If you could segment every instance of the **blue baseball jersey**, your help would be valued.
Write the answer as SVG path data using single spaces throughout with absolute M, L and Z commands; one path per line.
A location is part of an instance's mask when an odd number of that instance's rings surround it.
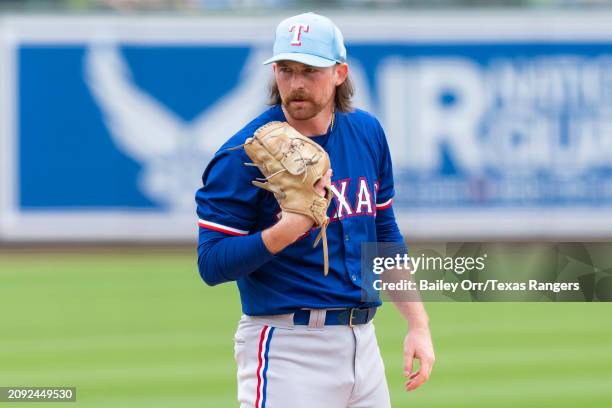
M 364 299 L 363 293 L 371 290 L 361 272 L 361 243 L 366 242 L 395 242 L 405 250 L 404 243 L 393 214 L 392 202 L 394 191 L 392 167 L 388 144 L 383 130 L 377 119 L 365 111 L 357 110 L 347 113 L 336 113 L 333 127 L 324 135 L 312 137 L 328 152 L 333 170 L 332 185 L 333 199 L 328 212 L 330 222 L 327 232 L 329 247 L 329 275 L 324 277 L 322 245 L 312 248 L 317 231 L 312 230 L 277 254 L 272 256 L 263 243 L 260 232 L 278 222 L 281 210 L 273 194 L 252 185 L 251 181 L 262 175 L 257 168 L 244 166 L 250 160 L 243 149 L 228 149 L 242 144 L 261 126 L 271 121 L 287 121 L 279 104 L 267 110 L 234 135 L 220 148 L 206 168 L 202 177 L 203 185 L 196 194 L 199 231 L 198 262 L 200 274 L 206 283 L 213 285 L 228 281 L 236 281 L 240 292 L 243 312 L 251 316 L 291 313 L 302 308 L 330 308 L 380 305 L 379 297 Z

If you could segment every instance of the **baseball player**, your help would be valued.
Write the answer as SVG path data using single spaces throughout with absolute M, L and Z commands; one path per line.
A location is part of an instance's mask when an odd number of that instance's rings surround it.
M 406 250 L 394 217 L 392 202 L 394 191 L 390 153 L 382 127 L 373 115 L 351 107 L 352 86 L 349 78 L 346 51 L 341 32 L 329 18 L 307 12 L 282 21 L 277 27 L 273 57 L 262 63 L 271 65 L 275 80 L 271 86 L 271 107 L 241 129 L 222 146 L 208 165 L 203 175 L 203 186 L 196 193 L 199 230 L 198 267 L 203 280 L 210 286 L 235 280 L 240 292 L 243 314 L 234 337 L 240 407 L 301 408 L 375 408 L 390 407 L 390 399 L 383 365 L 372 321 L 381 300 L 363 299 L 366 282 L 361 270 L 361 242 L 391 242 Z M 328 219 L 321 223 L 306 213 L 290 210 L 281 199 L 288 195 L 270 187 L 266 190 L 253 185 L 280 158 L 289 168 L 284 174 L 303 174 L 291 169 L 290 154 L 300 154 L 300 164 L 314 165 L 328 155 L 332 170 L 324 171 L 314 187 L 318 197 L 329 197 Z M 394 302 L 409 326 L 404 345 L 404 372 L 407 390 L 414 390 L 429 379 L 434 357 L 427 314 L 420 302 Z M 255 135 L 268 136 L 273 130 L 285 138 L 289 125 L 328 154 L 306 156 L 296 151 L 309 143 L 291 143 L 291 150 L 249 166 L 254 160 L 242 145 L 253 142 Z M 314 246 L 318 235 L 313 227 L 326 227 L 327 247 Z M 264 178 L 269 181 L 283 176 L 276 171 Z M 420 360 L 419 368 L 413 370 L 413 360 Z M 328 260 L 322 255 L 326 249 L 330 255 Z M 269 122 L 287 122 L 278 126 Z

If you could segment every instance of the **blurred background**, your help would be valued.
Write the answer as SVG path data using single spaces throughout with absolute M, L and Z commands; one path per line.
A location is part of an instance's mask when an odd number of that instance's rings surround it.
M 411 244 L 452 241 L 497 241 L 501 254 L 512 242 L 528 246 L 545 241 L 611 241 L 612 229 L 612 2 L 571 0 L 471 1 L 340 0 L 336 1 L 246 0 L 0 0 L 0 363 L 0 386 L 77 386 L 77 402 L 56 406 L 110 407 L 236 407 L 233 337 L 241 309 L 234 283 L 208 288 L 198 276 L 196 261 L 197 223 L 194 200 L 202 171 L 222 142 L 265 108 L 270 69 L 260 63 L 270 56 L 275 27 L 283 18 L 308 10 L 330 16 L 345 34 L 357 106 L 375 113 L 385 128 L 392 152 L 396 185 L 395 211 L 406 239 Z M 394 407 L 612 407 L 612 320 L 608 303 L 439 303 L 428 304 L 438 361 L 430 382 L 414 394 L 403 393 L 402 346 L 406 326 L 390 304 L 375 319 Z

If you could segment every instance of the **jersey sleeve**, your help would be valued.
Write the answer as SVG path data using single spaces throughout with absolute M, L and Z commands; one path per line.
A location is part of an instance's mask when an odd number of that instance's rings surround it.
M 196 193 L 196 198 L 199 232 L 198 255 L 198 266 L 201 278 L 208 284 L 212 285 L 237 280 L 253 272 L 274 257 L 264 245 L 260 231 L 254 231 L 259 200 L 258 189 L 251 184 L 251 180 L 258 176 L 257 172 L 243 164 L 248 158 L 240 151 L 225 151 L 216 155 L 206 169 L 202 177 L 203 185 Z
M 247 156 L 240 151 L 224 151 L 217 154 L 209 164 L 204 172 L 202 179 L 203 184 L 196 194 L 198 222 L 199 227 L 223 233 L 229 236 L 247 236 L 255 224 L 259 197 L 257 188 L 253 187 L 250 181 L 259 175 L 251 167 L 243 166 L 244 162 L 249 161 Z
M 378 142 L 379 150 L 378 177 L 376 189 L 376 211 L 384 210 L 390 207 L 395 193 L 393 178 L 392 162 L 388 143 L 384 131 L 378 123 Z
M 407 252 L 407 248 L 404 242 L 404 239 L 398 227 L 392 206 L 392 201 L 395 194 L 392 164 L 390 152 L 386 137 L 383 128 L 378 123 L 380 153 L 378 167 L 378 187 L 376 197 L 376 230 L 378 242 L 395 243 L 394 245 L 386 245 L 386 250 L 391 252 L 403 254 Z

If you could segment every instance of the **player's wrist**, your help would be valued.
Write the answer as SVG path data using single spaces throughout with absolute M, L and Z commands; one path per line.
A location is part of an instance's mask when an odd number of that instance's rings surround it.
M 283 213 L 283 216 L 276 224 L 262 232 L 262 239 L 266 247 L 271 253 L 275 254 L 279 252 L 289 245 L 295 242 L 301 236 L 311 227 L 313 222 L 308 217 L 290 213 Z
M 281 215 L 281 218 L 277 224 L 279 228 L 281 228 L 285 230 L 296 240 L 313 226 L 314 222 L 311 218 L 301 214 L 287 212 L 283 211 Z
M 409 319 L 408 320 L 408 326 L 410 330 L 423 329 L 429 330 L 429 320 L 428 316 L 421 316 L 417 317 L 413 317 Z

